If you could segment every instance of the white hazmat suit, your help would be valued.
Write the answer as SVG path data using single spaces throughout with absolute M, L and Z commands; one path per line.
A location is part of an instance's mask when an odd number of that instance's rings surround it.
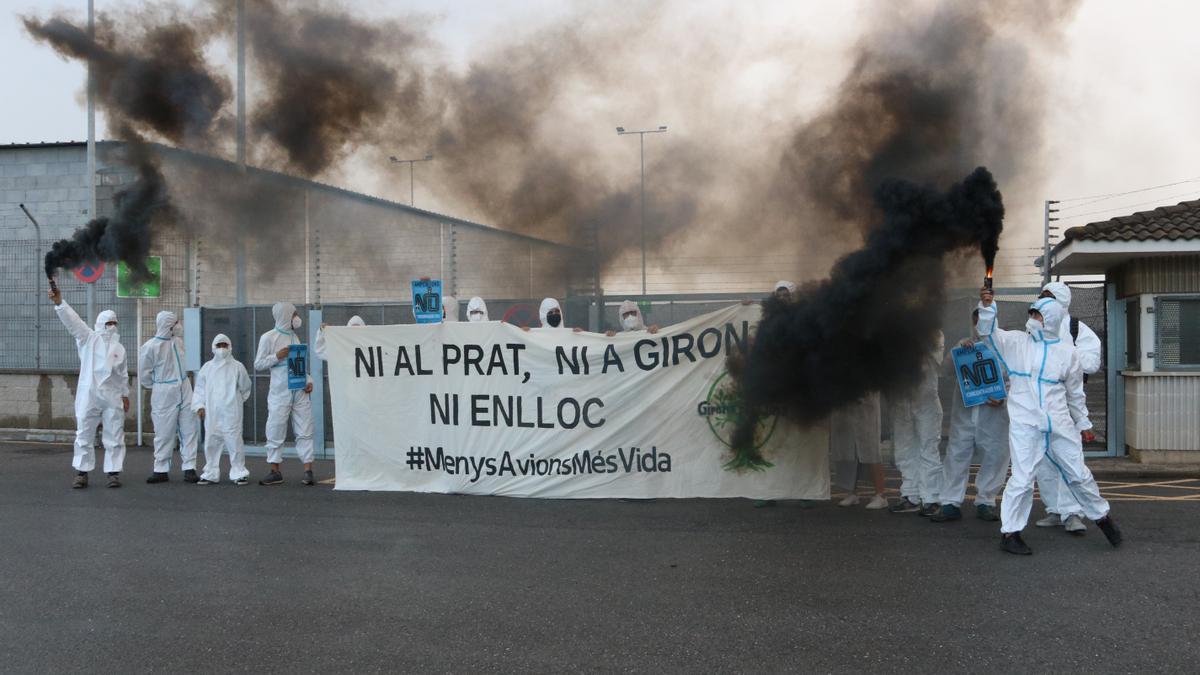
M 902 476 L 901 495 L 910 501 L 930 506 L 939 503 L 942 480 L 942 463 L 939 447 L 941 437 L 943 412 L 938 393 L 938 372 L 944 356 L 944 335 L 938 330 L 935 344 L 923 361 L 921 378 L 909 393 L 892 401 L 890 409 L 895 463 Z
M 165 473 L 169 472 L 173 451 L 178 440 L 182 470 L 195 470 L 199 436 L 198 419 L 192 409 L 192 386 L 183 365 L 185 355 L 182 337 L 176 336 L 177 316 L 171 311 L 160 311 L 156 317 L 156 334 L 140 347 L 138 355 L 138 368 L 142 387 L 151 390 L 151 414 L 154 430 L 154 473 Z
M 1081 366 L 1075 349 L 1061 339 L 1058 332 L 1066 313 L 1058 300 L 1042 297 L 1030 307 L 1043 315 L 1042 323 L 1030 316 L 1025 332 L 997 329 L 995 304 L 980 305 L 977 331 L 999 357 L 1010 378 L 1008 406 L 1010 419 L 1009 432 L 1012 474 L 1004 491 L 1001 515 L 1003 533 L 1018 533 L 1026 526 L 1032 505 L 1034 474 L 1041 463 L 1048 463 L 1061 475 L 1087 517 L 1097 521 L 1108 514 L 1109 505 L 1101 496 L 1095 481 L 1083 460 L 1080 432 L 1091 428 L 1083 392 Z
M 955 392 L 952 396 L 949 438 L 943 465 L 943 482 L 939 503 L 960 507 L 964 501 L 971 463 L 976 447 L 981 451 L 980 467 L 975 480 L 975 505 L 994 507 L 996 498 L 1004 487 L 1009 465 L 1009 449 L 1008 445 L 1009 423 L 1007 404 L 993 405 L 987 404 L 966 408 L 959 392 Z M 976 334 L 972 339 L 979 340 Z M 952 369 L 953 360 L 949 359 Z
M 1049 291 L 1065 310 L 1060 325 L 1058 335 L 1064 342 L 1073 343 L 1083 372 L 1087 376 L 1099 371 L 1102 361 L 1102 344 L 1095 332 L 1082 322 L 1077 322 L 1077 337 L 1072 341 L 1070 328 L 1072 321 L 1069 312 L 1072 297 L 1070 287 L 1061 282 L 1050 282 L 1043 287 L 1042 291 Z M 1048 513 L 1058 514 L 1063 521 L 1072 515 L 1083 516 L 1082 508 L 1072 495 L 1053 466 L 1044 462 L 1037 471 L 1036 482 L 1040 495 Z
M 485 322 L 490 320 L 486 303 L 480 296 L 470 298 L 467 308 L 468 322 Z
M 116 321 L 116 314 L 111 310 L 104 310 L 97 315 L 94 329 L 89 329 L 67 302 L 63 301 L 54 307 L 57 314 L 76 342 L 81 365 L 75 396 L 75 411 L 77 426 L 74 448 L 73 468 L 81 472 L 89 472 L 95 468 L 94 441 L 98 425 L 103 424 L 102 442 L 105 449 L 104 472 L 112 474 L 122 471 L 125 452 L 124 427 L 125 413 L 123 400 L 129 397 L 129 382 L 126 352 L 120 341 L 116 327 L 107 328 L 105 324 Z
M 553 298 L 545 298 L 541 303 L 539 309 L 539 318 L 542 328 L 553 329 L 562 329 L 566 327 L 565 319 L 565 315 L 558 301 Z M 547 318 L 549 313 L 556 308 L 559 312 L 561 319 L 558 326 L 551 326 L 548 322 Z
M 215 483 L 220 481 L 220 462 L 222 451 L 228 451 L 230 458 L 229 478 L 234 481 L 248 477 L 249 472 L 245 464 L 243 437 L 243 407 L 251 392 L 251 381 L 243 364 L 232 357 L 229 349 L 218 349 L 216 345 L 223 343 L 232 344 L 227 336 L 219 333 L 212 342 L 213 358 L 202 366 L 197 376 L 196 387 L 191 403 L 192 411 L 204 410 L 205 442 L 204 446 L 205 462 L 202 480 Z
M 268 414 L 265 429 L 268 464 L 279 464 L 282 459 L 282 446 L 286 438 L 287 424 L 290 417 L 295 438 L 296 451 L 301 463 L 308 464 L 312 462 L 314 454 L 312 408 L 310 395 L 302 389 L 289 390 L 287 360 L 277 358 L 277 352 L 284 348 L 301 342 L 293 330 L 292 319 L 296 308 L 290 303 L 281 302 L 273 305 L 272 312 L 276 327 L 261 335 L 254 363 L 256 371 L 270 371 L 270 382 L 267 400 Z M 306 380 L 312 384 L 311 373 Z

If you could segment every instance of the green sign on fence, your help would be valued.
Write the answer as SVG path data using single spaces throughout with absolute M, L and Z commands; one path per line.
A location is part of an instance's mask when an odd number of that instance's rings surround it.
M 161 256 L 148 256 L 146 260 L 146 266 L 151 274 L 151 279 L 146 281 L 136 283 L 132 281 L 129 267 L 123 262 L 118 262 L 117 273 L 117 297 L 124 298 L 161 298 Z

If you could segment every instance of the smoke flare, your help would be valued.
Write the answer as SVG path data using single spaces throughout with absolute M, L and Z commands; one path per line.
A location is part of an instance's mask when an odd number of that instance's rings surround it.
M 945 254 L 999 238 L 1005 208 L 991 172 L 981 167 L 945 192 L 903 181 L 887 181 L 875 191 L 874 200 L 884 220 L 871 230 L 863 247 L 836 262 L 829 279 L 802 288 L 790 302 L 771 298 L 764 303 L 764 314 L 745 359 L 738 366 L 742 399 L 750 414 L 743 415 L 733 445 L 744 452 L 751 444 L 758 409 L 778 409 L 801 423 L 814 422 L 872 390 L 894 394 L 920 379 L 922 364 L 941 325 L 945 293 L 942 264 Z

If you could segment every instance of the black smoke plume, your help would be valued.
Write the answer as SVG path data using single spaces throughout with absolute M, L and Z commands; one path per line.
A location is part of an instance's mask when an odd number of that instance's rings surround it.
M 152 25 L 135 39 L 121 39 L 109 23 L 101 21 L 94 35 L 60 17 L 41 22 L 27 17 L 23 22 L 30 35 L 51 45 L 62 56 L 87 61 L 94 71 L 97 101 L 110 117 L 110 130 L 126 143 L 123 161 L 137 172 L 137 182 L 114 195 L 114 214 L 92 219 L 69 238 L 54 243 L 44 260 L 47 277 L 84 263 L 124 261 L 135 280 L 149 277 L 144 260 L 155 244 L 155 219 L 172 211 L 168 191 L 154 148 L 146 142 L 146 136 L 159 137 L 180 146 L 205 146 L 230 93 L 228 83 L 209 69 L 202 55 L 203 39 L 193 28 L 178 19 Z
M 87 263 L 124 261 L 128 266 L 133 280 L 144 280 L 151 276 L 144 263 L 152 248 L 152 224 L 156 216 L 169 214 L 170 208 L 162 175 L 155 160 L 146 147 L 130 145 L 130 161 L 139 171 L 137 181 L 114 195 L 114 212 L 112 216 L 95 218 L 79 229 L 69 238 L 60 240 L 52 244 L 44 259 L 45 273 L 51 279 L 59 269 L 71 269 Z
M 905 181 L 886 181 L 875 190 L 874 202 L 883 220 L 870 230 L 862 248 L 836 261 L 829 279 L 801 288 L 790 302 L 771 298 L 764 303 L 764 316 L 739 371 L 741 392 L 747 411 L 735 437 L 735 448 L 750 447 L 757 411 L 769 408 L 783 412 L 802 423 L 814 422 L 872 390 L 895 394 L 920 379 L 922 366 L 941 325 L 945 295 L 943 259 L 949 253 L 999 239 L 1004 213 L 1002 197 L 990 172 L 982 166 L 944 192 Z

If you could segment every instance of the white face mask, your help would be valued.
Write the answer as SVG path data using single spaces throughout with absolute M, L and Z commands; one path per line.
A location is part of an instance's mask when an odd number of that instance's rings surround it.
M 469 322 L 483 322 L 483 316 L 482 312 L 471 312 L 469 315 Z
M 174 336 L 178 337 L 182 337 L 183 333 L 183 329 L 181 323 L 177 323 L 173 325 L 171 332 Z
M 301 328 L 303 324 L 301 318 L 298 316 L 293 316 L 291 324 L 293 329 L 297 330 Z
M 219 348 L 214 348 L 213 352 L 215 359 L 223 360 L 230 357 L 230 348 L 223 348 L 217 347 Z
M 1032 335 L 1038 335 L 1043 329 L 1043 322 L 1031 317 L 1029 317 L 1026 323 L 1026 330 Z
M 102 329 L 101 334 L 106 340 L 110 341 L 116 337 L 118 328 L 116 325 L 105 325 Z
M 622 319 L 622 323 L 623 327 L 627 330 L 635 330 L 638 326 L 638 316 L 629 316 Z

